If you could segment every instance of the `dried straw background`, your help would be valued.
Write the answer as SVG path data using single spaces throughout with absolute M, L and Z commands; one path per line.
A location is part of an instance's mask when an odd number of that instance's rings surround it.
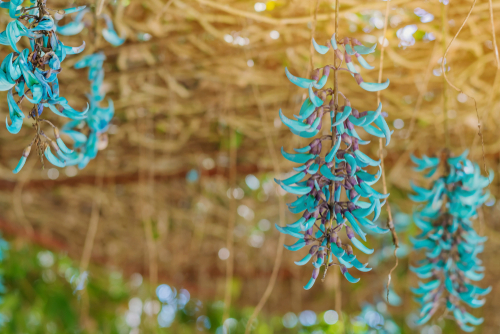
M 0 226 L 4 231 L 53 248 L 67 251 L 76 258 L 82 257 L 88 227 L 92 222 L 97 228 L 91 254 L 91 263 L 122 269 L 128 273 L 139 271 L 156 281 L 188 286 L 198 298 L 223 298 L 226 263 L 218 258 L 217 251 L 226 245 L 228 220 L 234 219 L 236 228 L 248 230 L 244 237 L 235 236 L 235 276 L 242 288 L 236 302 L 240 306 L 256 306 L 269 280 L 278 244 L 278 231 L 267 231 L 263 248 L 249 247 L 246 236 L 261 218 L 278 223 L 278 199 L 272 186 L 266 202 L 249 193 L 235 205 L 245 204 L 255 211 L 255 219 L 248 221 L 235 214 L 226 193 L 229 187 L 230 161 L 227 145 L 230 128 L 238 131 L 243 140 L 236 153 L 236 184 L 244 189 L 244 176 L 251 173 L 272 179 L 275 175 L 265 136 L 272 138 L 276 151 L 282 146 L 288 151 L 304 143 L 285 128 L 273 126 L 280 107 L 288 116 L 299 109 L 303 91 L 286 81 L 284 65 L 297 74 L 306 75 L 308 71 L 313 1 L 277 1 L 275 10 L 256 14 L 253 1 L 172 0 L 131 0 L 129 5 L 105 6 L 104 10 L 113 16 L 118 31 L 128 35 L 126 44 L 115 49 L 99 38 L 92 44 L 91 30 L 85 29 L 81 36 L 62 38 L 69 45 L 79 45 L 82 39 L 87 41 L 87 53 L 99 47 L 107 56 L 105 81 L 116 108 L 116 133 L 110 135 L 109 147 L 75 177 L 67 177 L 62 170 L 58 180 L 49 180 L 33 154 L 19 176 L 10 173 L 32 133 L 28 125 L 16 136 L 0 130 Z M 388 26 L 383 78 L 391 79 L 391 86 L 382 93 L 382 102 L 391 122 L 400 117 L 406 126 L 395 132 L 392 142 L 384 151 L 391 200 L 408 213 L 412 206 L 404 194 L 409 190 L 408 179 L 418 177 L 411 169 L 409 153 L 434 154 L 444 147 L 443 77 L 432 75 L 444 53 L 442 45 L 441 5 L 438 1 L 392 0 L 390 6 L 390 18 L 397 16 L 401 23 Z M 480 1 L 450 50 L 447 60 L 449 80 L 477 100 L 482 123 L 487 166 L 497 171 L 500 160 L 498 80 L 494 85 L 497 66 L 493 49 L 488 1 Z M 304 292 L 301 287 L 310 274 L 308 269 L 295 267 L 292 262 L 301 255 L 285 252 L 275 288 L 264 310 L 279 314 L 311 308 L 333 308 L 336 290 L 342 290 L 343 308 L 356 310 L 360 301 L 371 300 L 373 292 L 382 293 L 391 263 L 363 275 L 361 290 L 329 274 L 324 284 L 317 284 L 312 291 Z M 496 221 L 498 206 L 485 209 L 479 231 L 490 236 L 483 258 L 487 269 L 485 283 L 495 286 L 485 306 L 479 313 L 487 317 L 484 333 L 496 333 L 500 327 L 500 283 L 495 279 L 500 273 L 494 257 L 500 249 L 500 238 Z M 477 132 L 477 118 L 471 98 L 464 103 L 457 102 L 457 92 L 448 87 L 448 127 L 453 153 L 471 148 L 470 157 L 482 165 L 481 145 Z M 340 35 L 365 39 L 363 15 L 384 14 L 385 1 L 340 1 Z M 79 58 L 74 56 L 65 61 L 66 67 L 61 75 L 61 93 L 77 106 L 83 106 L 88 85 L 85 72 L 68 68 Z M 375 107 L 376 94 L 363 92 L 347 74 L 340 74 L 341 90 L 358 110 L 369 110 Z M 437 40 L 432 42 L 419 42 L 405 49 L 398 46 L 397 30 L 408 24 L 416 24 L 421 31 L 432 32 Z M 447 42 L 451 40 L 470 9 L 471 1 L 452 0 L 448 7 Z M 332 2 L 320 1 L 315 39 L 323 43 L 334 31 Z M 396 290 L 408 297 L 408 287 L 415 284 L 414 278 L 406 279 L 407 262 L 402 261 L 393 281 Z M 362 72 L 365 81 L 377 81 L 379 49 L 371 60 L 376 69 Z M 423 24 L 413 12 L 418 6 L 435 15 L 433 22 Z M 243 46 L 229 44 L 223 38 L 227 34 L 249 38 L 250 44 Z M 187 185 L 185 174 L 193 168 L 201 172 L 199 183 Z M 407 314 L 415 305 L 407 299 L 404 308 L 393 310 L 397 314 Z M 332 61 L 327 57 L 315 54 L 315 68 Z M 49 7 L 60 8 L 72 6 L 62 1 L 49 0 Z M 500 19 L 500 1 L 492 1 L 498 27 Z M 206 169 L 202 163 L 208 157 L 216 162 L 214 169 Z M 292 165 L 279 158 L 281 171 L 290 171 Z M 142 43 L 136 36 L 140 33 L 149 33 L 152 39 Z M 281 38 L 274 40 L 268 36 L 271 30 L 278 30 Z M 489 189 L 498 196 L 499 177 Z M 0 105 L 0 118 L 7 115 L 6 102 Z M 375 142 L 369 152 L 372 157 L 379 153 Z M 5 27 L 9 16 L 2 14 L 0 23 Z M 376 29 L 368 34 L 380 37 L 383 30 Z M 0 51 L 3 57 L 10 49 L 3 46 Z M 256 63 L 252 68 L 246 65 L 250 58 Z M 264 119 L 259 112 L 259 105 L 264 109 Z M 287 212 L 287 222 L 294 218 Z

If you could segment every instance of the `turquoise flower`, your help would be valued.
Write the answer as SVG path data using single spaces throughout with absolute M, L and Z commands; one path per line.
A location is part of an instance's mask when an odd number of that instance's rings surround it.
M 279 231 L 299 239 L 296 243 L 285 247 L 290 250 L 296 251 L 306 246 L 310 246 L 308 254 L 295 264 L 306 265 L 311 259 L 314 268 L 311 278 L 304 288 L 309 290 L 317 279 L 321 267 L 339 266 L 342 273 L 349 282 L 355 283 L 360 280 L 350 275 L 348 269 L 353 267 L 362 272 L 371 271 L 365 264 L 361 263 L 353 253 L 353 246 L 365 254 L 372 254 L 374 250 L 364 245 L 362 241 L 366 242 L 366 231 L 382 234 L 390 231 L 373 223 L 378 219 L 388 194 L 382 194 L 371 188 L 381 177 L 380 160 L 376 161 L 360 151 L 360 145 L 367 145 L 369 141 L 362 140 L 355 130 L 359 126 L 372 135 L 386 139 L 386 145 L 390 143 L 391 133 L 382 114 L 382 105 L 378 104 L 377 110 L 360 112 L 351 106 L 351 102 L 344 96 L 344 106 L 335 108 L 333 88 L 325 88 L 330 71 L 347 70 L 364 90 L 375 91 L 385 89 L 390 81 L 381 84 L 364 82 L 352 65 L 351 55 L 355 55 L 363 67 L 371 68 L 360 55 L 374 52 L 375 46 L 368 48 L 361 45 L 354 39 L 346 38 L 338 42 L 334 35 L 326 46 L 319 45 L 313 40 L 314 49 L 321 54 L 326 54 L 331 48 L 342 60 L 341 46 L 344 50 L 347 69 L 329 65 L 314 71 L 311 79 L 296 77 L 286 68 L 285 74 L 291 82 L 300 87 L 308 90 L 308 96 L 302 104 L 299 114 L 293 119 L 286 117 L 280 109 L 279 115 L 281 120 L 294 134 L 304 138 L 314 138 L 310 144 L 302 148 L 295 149 L 296 153 L 287 153 L 282 149 L 282 154 L 287 160 L 301 165 L 293 169 L 297 172 L 286 179 L 275 181 L 287 192 L 298 195 L 297 199 L 287 205 L 293 214 L 302 213 L 302 217 L 295 222 L 282 227 L 275 225 Z M 328 113 L 331 124 L 331 135 L 317 136 L 322 128 L 324 119 Z M 340 236 L 341 230 L 345 230 L 348 242 Z M 373 175 L 366 170 L 374 166 L 377 171 Z M 327 146 L 331 142 L 331 148 L 323 150 L 323 145 Z
M 422 233 L 412 240 L 414 250 L 425 249 L 425 258 L 418 262 L 419 266 L 410 268 L 420 278 L 427 281 L 418 283 L 418 288 L 412 288 L 413 293 L 418 296 L 416 300 L 421 304 L 419 324 L 427 323 L 443 303 L 448 312 L 452 314 L 461 329 L 467 332 L 475 331 L 473 326 L 479 325 L 483 322 L 483 318 L 477 318 L 467 312 L 465 306 L 477 308 L 483 305 L 485 301 L 482 297 L 490 292 L 492 288 L 483 289 L 471 283 L 480 280 L 484 277 L 482 262 L 477 256 L 483 251 L 483 243 L 488 239 L 478 235 L 473 227 L 472 221 L 477 215 L 477 208 L 487 201 L 490 195 L 488 190 L 484 190 L 494 178 L 491 170 L 489 178 L 481 176 L 479 166 L 467 159 L 468 150 L 457 157 L 448 157 L 442 162 L 440 158 L 423 156 L 421 159 L 411 156 L 417 171 L 429 171 L 425 176 L 430 179 L 442 164 L 446 173 L 432 183 L 432 187 L 428 189 L 411 184 L 416 194 L 408 196 L 415 202 L 421 203 L 414 209 L 413 220 Z

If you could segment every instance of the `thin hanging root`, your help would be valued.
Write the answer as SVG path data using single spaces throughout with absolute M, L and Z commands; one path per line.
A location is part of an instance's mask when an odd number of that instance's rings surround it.
M 484 140 L 480 122 L 480 118 L 478 110 L 477 103 L 476 99 L 471 96 L 464 93 L 463 90 L 455 86 L 447 77 L 445 69 L 445 63 L 446 57 L 452 44 L 458 36 L 465 25 L 471 14 L 476 4 L 477 0 L 474 0 L 472 5 L 467 15 L 459 29 L 453 38 L 450 42 L 443 56 L 443 60 L 441 63 L 441 70 L 447 83 L 454 89 L 459 92 L 470 98 L 474 101 L 474 105 L 477 118 L 478 134 L 481 140 L 482 153 L 483 163 L 483 167 L 489 179 L 490 175 L 486 165 L 485 155 Z M 496 49 L 495 52 L 499 52 Z
M 396 269 L 399 263 L 397 256 L 397 250 L 399 247 L 399 242 L 392 217 L 392 213 L 389 201 L 387 201 L 387 210 L 389 219 L 388 222 L 388 227 L 391 232 L 395 249 L 394 248 L 395 265 L 391 269 L 388 275 L 386 292 L 386 296 L 387 302 L 389 299 L 389 289 L 391 281 L 392 272 Z M 387 30 L 388 19 L 389 13 L 389 7 L 390 1 L 387 1 L 386 5 L 384 22 L 383 41 L 381 49 L 381 56 L 379 66 L 378 84 L 382 82 L 383 65 L 385 46 L 385 38 Z M 383 189 L 383 193 L 387 195 L 387 186 L 386 181 L 384 160 L 383 153 L 383 148 L 382 137 L 379 140 L 379 154 L 381 162 L 382 177 Z M 380 104 L 380 99 L 381 91 L 377 91 L 377 103 Z
M 399 246 L 396 246 L 394 250 L 394 256 L 396 260 L 394 265 L 391 269 L 388 275 L 387 285 L 386 294 L 386 299 L 389 303 L 389 288 L 391 281 L 392 274 L 393 272 L 397 267 L 399 263 L 399 260 L 396 253 L 397 253 L 397 248 L 398 250 Z M 393 241 L 395 235 L 397 239 L 397 237 L 394 232 L 393 237 Z M 393 229 L 390 231 L 393 232 Z

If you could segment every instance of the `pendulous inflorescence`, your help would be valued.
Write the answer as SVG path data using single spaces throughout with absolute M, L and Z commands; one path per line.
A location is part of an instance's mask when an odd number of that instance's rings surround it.
M 282 147 L 282 154 L 286 159 L 302 165 L 293 169 L 298 172 L 287 179 L 275 181 L 286 191 L 300 196 L 293 202 L 288 204 L 289 210 L 295 214 L 302 213 L 302 217 L 295 222 L 284 227 L 276 225 L 277 230 L 299 239 L 296 243 L 285 247 L 293 252 L 309 245 L 309 253 L 301 260 L 294 263 L 305 266 L 311 259 L 314 267 L 311 278 L 304 288 L 310 289 L 319 275 L 320 269 L 324 265 L 326 271 L 331 265 L 337 265 L 347 280 L 353 283 L 360 281 L 349 274 L 348 269 L 353 267 L 362 272 L 372 270 L 358 260 L 351 245 L 366 254 L 371 254 L 374 250 L 367 247 L 357 238 L 367 241 L 364 229 L 377 233 L 385 233 L 389 231 L 374 224 L 380 214 L 388 194 L 382 194 L 371 188 L 381 176 L 381 161 L 374 160 L 360 150 L 360 145 L 365 145 L 370 142 L 362 139 L 355 130 L 360 128 L 370 135 L 386 139 L 386 145 L 390 143 L 391 133 L 382 114 L 382 104 L 376 110 L 360 112 L 352 106 L 348 98 L 339 91 L 335 93 L 335 88 L 325 88 L 330 72 L 345 71 L 351 74 L 362 88 L 368 91 L 378 91 L 388 87 L 389 79 L 384 83 L 366 83 L 351 62 L 355 56 L 362 67 L 372 69 L 362 56 L 374 52 L 376 45 L 367 48 L 354 38 L 347 38 L 337 41 L 334 33 L 327 46 L 317 44 L 313 38 L 312 43 L 317 53 L 326 54 L 331 48 L 341 63 L 326 66 L 314 70 L 311 79 L 295 77 L 285 68 L 286 75 L 291 82 L 300 87 L 308 90 L 308 97 L 303 103 L 295 119 L 289 119 L 280 111 L 279 115 L 282 121 L 294 134 L 304 138 L 314 138 L 309 145 L 295 150 L 297 154 L 286 153 Z M 328 132 L 317 137 L 321 130 L 325 117 L 329 114 L 331 127 Z M 338 106 L 337 97 L 339 93 L 344 98 L 344 106 Z M 374 175 L 365 170 L 371 166 L 379 169 Z M 341 235 L 342 230 L 346 233 L 349 242 Z M 346 68 L 341 67 L 345 60 Z M 366 198 L 367 202 L 359 199 Z
M 493 178 L 493 170 L 488 177 L 481 176 L 480 167 L 466 158 L 468 153 L 466 150 L 461 156 L 451 157 L 445 151 L 444 158 L 422 156 L 421 160 L 412 156 L 412 160 L 417 166 L 416 171 L 430 170 L 424 177 L 431 178 L 442 164 L 444 171 L 443 175 L 433 182 L 430 189 L 418 187 L 412 183 L 411 185 L 416 194 L 409 196 L 411 200 L 423 203 L 414 209 L 413 219 L 417 227 L 423 231 L 412 241 L 416 250 L 422 249 L 426 251 L 424 259 L 418 262 L 419 266 L 410 268 L 419 278 L 429 280 L 425 283 L 419 282 L 418 288 L 412 288 L 413 293 L 419 296 L 415 299 L 421 304 L 419 324 L 427 323 L 440 308 L 444 308 L 446 313 L 451 313 L 462 330 L 469 332 L 473 331 L 475 326 L 483 322 L 483 318 L 477 318 L 466 311 L 465 305 L 475 308 L 482 306 L 486 300 L 479 298 L 488 294 L 491 288 L 483 289 L 471 283 L 484 278 L 484 268 L 477 257 L 483 250 L 483 244 L 487 238 L 478 236 L 471 220 L 477 216 L 477 208 L 487 201 L 490 195 L 486 189 Z
M 65 98 L 59 95 L 59 86 L 58 75 L 61 71 L 61 64 L 68 55 L 78 54 L 85 49 L 85 41 L 80 47 L 73 47 L 65 46 L 59 39 L 56 33 L 55 20 L 60 19 L 66 15 L 84 10 L 85 6 L 78 7 L 61 10 L 54 10 L 47 8 L 44 0 L 39 0 L 32 2 L 33 6 L 26 8 L 21 6 L 22 0 L 13 0 L 9 2 L 1 2 L 0 7 L 8 9 L 10 17 L 15 19 L 7 25 L 6 31 L 0 33 L 0 44 L 11 46 L 14 51 L 7 56 L 3 61 L 0 68 L 0 90 L 7 91 L 7 99 L 11 124 L 6 120 L 7 130 L 15 135 L 20 131 L 25 117 L 20 104 L 25 100 L 34 105 L 27 116 L 35 120 L 33 126 L 36 133 L 31 143 L 24 149 L 21 159 L 13 172 L 18 173 L 24 165 L 34 144 L 42 163 L 44 155 L 49 162 L 58 167 L 65 167 L 66 155 L 73 152 L 64 143 L 61 138 L 59 129 L 51 122 L 41 117 L 43 110 L 47 107 L 58 116 L 79 120 L 86 118 L 89 106 L 82 112 L 73 109 Z M 22 36 L 29 39 L 31 49 L 18 50 L 17 44 Z M 42 124 L 47 124 L 53 129 L 54 139 L 48 136 L 42 129 Z M 52 154 L 51 147 L 55 150 L 56 155 Z
M 69 158 L 66 165 L 77 165 L 81 169 L 85 167 L 89 161 L 96 157 L 98 150 L 104 149 L 107 145 L 108 141 L 107 132 L 111 120 L 114 114 L 114 108 L 113 101 L 108 99 L 108 107 L 101 107 L 101 103 L 104 99 L 106 95 L 102 86 L 105 72 L 104 73 L 103 65 L 106 58 L 103 52 L 96 52 L 83 58 L 75 64 L 75 69 L 89 68 L 88 78 L 90 82 L 90 92 L 87 96 L 90 102 L 90 106 L 88 117 L 84 120 L 76 120 L 66 123 L 60 131 L 68 136 L 73 140 L 75 152 Z M 90 9 L 86 9 L 79 12 L 73 19 L 73 20 L 65 25 L 58 25 L 57 30 L 60 34 L 68 36 L 77 34 L 82 31 L 85 26 L 93 26 L 95 28 L 97 24 L 96 19 L 102 18 L 107 26 L 101 30 L 103 38 L 108 42 L 114 46 L 118 46 L 124 43 L 125 39 L 118 36 L 114 28 L 113 23 L 108 15 L 102 14 L 97 16 L 85 14 L 92 14 Z

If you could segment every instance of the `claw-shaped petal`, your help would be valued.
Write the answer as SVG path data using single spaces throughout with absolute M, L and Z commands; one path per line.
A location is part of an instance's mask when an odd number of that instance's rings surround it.
M 390 82 L 388 78 L 387 81 L 383 83 L 376 83 L 364 82 L 364 81 L 359 84 L 360 87 L 367 91 L 374 92 L 375 92 L 386 89 L 389 85 Z
M 312 43 L 314 48 L 317 52 L 321 54 L 326 54 L 329 50 L 329 48 L 330 47 L 317 44 L 317 43 L 313 37 L 312 39 Z

